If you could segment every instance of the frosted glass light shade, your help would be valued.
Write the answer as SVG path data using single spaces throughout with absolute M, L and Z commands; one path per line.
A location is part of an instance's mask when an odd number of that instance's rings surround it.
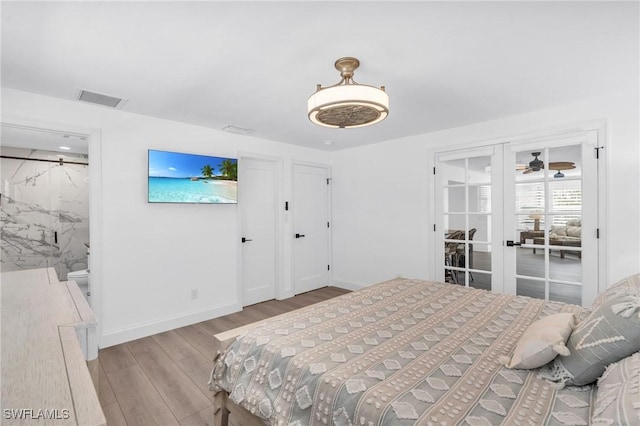
M 319 89 L 308 99 L 308 117 L 313 123 L 323 126 L 335 128 L 352 128 L 365 126 L 377 123 L 385 119 L 389 111 L 389 97 L 383 89 L 367 85 L 353 84 L 343 84 Z

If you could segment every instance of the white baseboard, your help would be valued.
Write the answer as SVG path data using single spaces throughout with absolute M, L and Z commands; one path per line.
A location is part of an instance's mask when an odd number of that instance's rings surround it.
M 99 340 L 99 346 L 101 349 L 167 331 L 205 321 L 222 316 L 243 310 L 240 302 L 231 304 L 212 309 L 187 313 L 180 315 L 155 321 L 137 324 L 132 326 L 118 329 L 105 331 Z
M 365 287 L 367 286 L 363 284 L 350 283 L 341 281 L 333 281 L 332 285 L 336 287 L 348 290 L 355 291 Z

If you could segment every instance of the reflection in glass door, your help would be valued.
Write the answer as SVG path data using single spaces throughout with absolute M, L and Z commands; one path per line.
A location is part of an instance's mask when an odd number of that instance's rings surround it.
M 507 291 L 526 296 L 581 305 L 591 303 L 597 287 L 596 197 L 597 193 L 594 180 L 597 176 L 595 158 L 584 134 L 570 138 L 524 145 L 506 144 L 505 149 L 505 182 L 511 182 L 505 188 L 505 233 L 507 250 L 505 254 L 505 275 Z
M 465 286 L 491 290 L 495 276 L 493 264 L 494 260 L 492 222 L 495 218 L 492 211 L 492 162 L 494 158 L 494 147 L 471 152 L 457 153 L 438 155 L 436 159 L 436 188 L 440 189 L 436 201 L 437 217 L 441 218 L 440 226 L 436 226 L 436 231 L 440 230 L 436 240 L 444 252 L 439 278 L 444 281 Z

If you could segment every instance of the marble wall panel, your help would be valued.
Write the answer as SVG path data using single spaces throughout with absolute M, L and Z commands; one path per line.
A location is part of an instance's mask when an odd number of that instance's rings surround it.
M 0 169 L 2 197 L 0 199 L 0 223 L 2 227 L 0 249 L 0 267 L 2 271 L 7 271 L 52 266 L 56 268 L 60 280 L 65 280 L 68 272 L 87 268 L 87 248 L 84 243 L 89 244 L 89 190 L 88 165 L 82 165 L 65 163 L 61 166 L 57 163 L 38 161 L 34 159 L 51 159 L 58 160 L 61 156 L 66 161 L 87 163 L 87 157 L 64 155 L 43 151 L 2 147 L 0 153 L 4 156 L 21 157 L 26 159 L 0 158 Z

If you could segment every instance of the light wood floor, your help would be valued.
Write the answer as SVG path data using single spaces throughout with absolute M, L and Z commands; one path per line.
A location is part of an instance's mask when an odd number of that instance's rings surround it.
M 231 329 L 341 295 L 349 291 L 333 287 L 327 287 L 280 301 L 274 300 L 246 307 L 240 312 L 100 350 L 99 354 L 100 374 L 99 398 L 109 426 L 127 425 L 131 426 L 208 425 L 212 424 L 213 408 L 212 396 L 207 384 L 213 364 L 213 335 Z

